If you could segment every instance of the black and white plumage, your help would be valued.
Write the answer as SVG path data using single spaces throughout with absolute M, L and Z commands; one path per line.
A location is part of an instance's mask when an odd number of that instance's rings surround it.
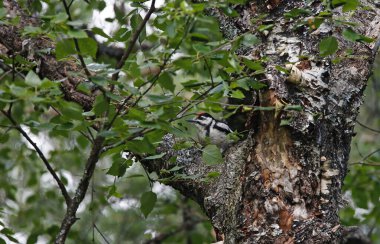
M 214 119 L 210 114 L 206 113 L 200 113 L 193 119 L 187 121 L 193 123 L 194 123 L 197 128 L 198 132 L 198 139 L 201 144 L 206 144 L 207 140 L 206 138 L 209 138 L 211 144 L 217 145 L 224 150 L 232 142 L 227 136 L 228 134 L 233 132 L 227 124 L 221 121 Z

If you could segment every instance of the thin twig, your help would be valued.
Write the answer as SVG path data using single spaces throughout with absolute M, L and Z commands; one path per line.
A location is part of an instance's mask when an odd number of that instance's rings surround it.
M 360 165 L 369 166 L 373 166 L 380 167 L 380 163 L 375 163 L 377 162 L 373 163 L 359 162 L 355 162 L 357 163 L 352 163 L 349 165 Z
M 185 113 L 189 110 L 189 107 L 193 104 L 190 102 L 178 112 L 175 119 L 172 119 L 172 121 L 177 120 L 183 117 Z M 214 86 L 211 86 L 211 87 L 197 97 L 195 100 L 198 100 L 202 98 L 208 94 L 213 88 L 214 90 Z M 196 103 L 194 104 L 196 105 L 200 103 L 202 102 L 198 102 Z
M 93 143 L 95 139 L 89 127 L 87 127 L 87 130 L 91 139 L 90 141 Z
M 204 58 L 205 63 L 209 73 L 211 81 L 212 86 L 214 86 L 214 81 L 211 69 L 208 63 L 206 58 Z
M 75 0 L 71 0 L 71 1 L 68 6 L 69 10 L 72 4 L 73 4 Z
M 133 107 L 138 104 L 138 103 L 142 98 L 144 96 L 148 93 L 158 79 L 163 70 L 166 66 L 167 64 L 170 60 L 172 56 L 176 53 L 183 41 L 186 37 L 188 33 L 191 28 L 192 24 L 190 24 L 191 19 L 189 17 L 186 21 L 186 28 L 182 37 L 170 54 L 166 57 L 163 63 L 160 67 L 159 71 L 152 79 L 151 84 L 136 100 L 132 105 L 131 107 Z
M 66 202 L 67 206 L 71 203 L 71 199 L 69 195 L 65 186 L 52 167 L 43 153 L 37 145 L 22 128 L 14 119 L 11 115 L 12 114 L 5 112 L 7 111 L 2 110 L 1 112 L 3 113 L 14 126 L 14 128 L 20 132 L 23 136 L 33 147 L 45 165 L 45 166 L 49 172 L 53 177 L 57 183 Z
M 88 80 L 93 83 L 91 76 L 92 76 L 89 70 L 88 69 L 81 52 L 81 50 L 79 46 L 79 43 L 77 38 L 72 38 L 73 42 L 74 40 L 74 45 L 79 59 L 82 67 L 83 67 L 84 70 Z M 72 21 L 72 19 L 70 11 L 70 7 L 74 0 L 69 4 L 71 5 L 67 5 L 66 0 L 62 0 L 62 2 L 64 6 L 69 21 Z M 104 94 L 106 94 L 106 90 L 101 86 L 98 85 L 94 83 L 95 84 L 97 89 L 98 89 Z
M 10 70 L 8 70 L 4 72 L 0 77 L 0 81 L 11 72 L 13 71 Z
M 0 67 L 4 70 L 11 72 L 13 72 L 13 70 L 12 66 L 11 66 L 7 64 L 2 61 L 0 61 Z M 24 79 L 25 77 L 25 75 L 19 71 L 17 71 L 16 69 L 14 70 L 17 74 L 17 75 Z
M 12 81 L 15 81 L 15 55 L 16 54 L 12 53 Z
M 152 0 L 151 5 L 148 11 L 143 20 L 138 27 L 129 41 L 127 50 L 126 50 L 120 60 L 116 66 L 116 70 L 118 70 L 122 68 L 129 57 L 137 40 L 146 24 L 150 18 L 150 17 L 155 10 L 155 4 L 156 0 Z M 118 80 L 120 71 L 118 71 L 112 75 L 112 80 Z
M 0 124 L 0 127 L 9 129 L 16 128 L 15 126 L 5 125 Z
M 155 0 L 152 0 L 152 2 L 149 10 L 140 24 L 132 36 L 128 43 L 128 47 L 127 49 L 116 66 L 116 70 L 118 70 L 122 68 L 129 57 L 137 40 L 146 24 L 150 18 L 150 17 L 155 10 Z M 112 127 L 112 125 L 116 119 L 120 114 L 122 109 L 133 96 L 132 94 L 126 98 L 118 109 L 107 127 L 108 129 Z M 112 75 L 112 80 L 116 81 L 119 77 L 119 72 L 121 71 L 115 71 L 117 72 Z M 141 85 L 140 88 L 142 87 Z
M 380 130 L 378 130 L 371 128 L 364 124 L 358 121 L 356 121 L 356 123 L 363 127 L 364 128 L 365 128 L 371 131 L 378 133 L 380 133 Z
M 83 57 L 81 53 L 81 52 L 77 38 L 72 38 L 74 42 L 74 44 L 78 57 L 83 68 L 88 79 L 91 81 L 91 74 L 88 69 L 86 65 Z M 67 5 L 66 0 L 62 0 L 62 2 L 64 6 L 69 21 L 72 21 L 71 13 L 70 12 L 70 8 L 71 4 L 69 5 Z
M 177 44 L 170 54 L 165 58 L 163 63 L 160 65 L 159 72 L 148 81 L 148 83 L 150 83 L 149 87 L 137 98 L 131 106 L 129 106 L 130 108 L 135 107 L 138 103 L 153 87 L 157 81 L 160 75 L 165 68 L 167 64 L 176 51 L 178 50 L 183 41 L 186 37 L 190 29 L 191 29 L 190 18 L 188 18 L 186 22 L 186 27 L 184 34 L 181 39 Z M 115 114 L 106 128 L 108 129 L 112 127 L 112 125 L 116 119 L 121 113 L 121 111 L 127 102 L 132 98 L 132 94 L 126 98 L 122 104 L 118 109 Z M 129 111 L 127 111 L 123 114 L 125 114 Z M 139 89 L 142 87 L 141 85 Z
M 100 231 L 96 224 L 94 224 L 94 226 L 97 231 L 101 236 L 106 243 L 109 244 L 111 243 L 107 240 L 107 239 L 105 235 Z
M 93 143 L 94 137 L 93 139 L 91 132 L 90 135 L 91 136 L 86 135 L 83 131 L 79 131 L 80 134 L 82 135 L 88 140 L 92 143 Z M 57 114 L 58 115 L 62 116 L 62 113 L 56 108 L 50 104 L 49 106 L 54 110 Z M 87 129 L 90 133 L 90 131 L 88 127 L 87 128 Z
M 374 151 L 365 156 L 362 160 L 358 161 L 359 162 L 350 163 L 350 165 L 364 164 L 368 164 L 367 165 L 371 163 L 367 163 L 363 162 L 365 161 L 370 157 L 375 154 L 375 153 L 380 152 L 380 148 L 379 148 Z

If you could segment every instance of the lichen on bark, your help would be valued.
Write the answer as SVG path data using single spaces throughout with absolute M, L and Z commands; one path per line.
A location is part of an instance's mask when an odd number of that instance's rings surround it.
M 356 118 L 373 60 L 373 44 L 356 43 L 345 40 L 342 36 L 343 27 L 327 21 L 317 30 L 297 26 L 303 19 L 306 23 L 324 9 L 321 2 L 293 1 L 269 1 L 265 4 L 253 2 L 235 8 L 241 15 L 237 18 L 226 17 L 220 10 L 212 9 L 207 12 L 218 19 L 225 36 L 231 39 L 242 33 L 250 32 L 261 36 L 262 41 L 261 45 L 239 51 L 245 58 L 256 60 L 266 56 L 266 69 L 265 78 L 268 89 L 260 93 L 260 106 L 276 106 L 276 111 L 263 111 L 254 116 L 258 126 L 250 129 L 250 136 L 232 147 L 226 152 L 223 164 L 212 169 L 219 172 L 220 176 L 211 182 L 195 180 L 169 183 L 182 193 L 191 197 L 201 205 L 217 230 L 222 233 L 221 237 L 225 243 L 337 243 L 346 241 L 347 229 L 340 225 L 338 213 L 343 204 L 341 189 L 346 172 L 351 140 Z M 342 13 L 341 7 L 333 10 L 333 14 L 346 20 L 361 24 L 354 30 L 359 33 L 376 39 L 380 25 L 378 19 L 380 13 L 378 9 L 364 10 L 356 10 L 355 14 Z M 183 172 L 192 175 L 196 173 L 205 176 L 211 169 L 203 164 L 199 154 L 189 152 L 190 162 L 183 164 Z M 319 42 L 327 36 L 333 36 L 339 41 L 339 50 L 334 56 L 319 57 Z M 284 13 L 296 8 L 308 7 L 314 15 L 297 21 L 283 17 Z M 257 29 L 260 23 L 253 24 L 249 21 L 258 16 L 264 11 L 267 15 L 261 21 L 266 23 L 270 22 L 275 26 L 269 31 L 260 34 Z M 285 105 L 300 105 L 303 111 L 285 110 Z M 278 66 L 288 68 L 290 74 L 281 71 Z M 362 1 L 362 4 L 373 7 L 371 2 Z M 352 55 L 346 55 L 345 50 L 350 50 Z

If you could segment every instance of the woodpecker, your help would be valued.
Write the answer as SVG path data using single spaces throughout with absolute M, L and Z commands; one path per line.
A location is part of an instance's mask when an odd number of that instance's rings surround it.
M 204 113 L 198 113 L 195 118 L 187 121 L 191 123 L 194 123 L 197 128 L 199 142 L 202 144 L 206 144 L 207 140 L 209 137 L 210 143 L 218 146 L 224 151 L 227 147 L 232 141 L 227 136 L 228 134 L 233 132 L 227 124 L 214 118 L 210 114 L 202 112 Z

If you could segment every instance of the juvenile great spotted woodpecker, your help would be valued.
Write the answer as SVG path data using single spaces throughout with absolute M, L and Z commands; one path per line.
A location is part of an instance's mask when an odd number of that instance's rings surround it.
M 228 134 L 233 132 L 227 124 L 221 121 L 217 120 L 207 113 L 198 113 L 195 118 L 187 121 L 194 124 L 197 128 L 198 135 L 198 139 L 201 144 L 206 144 L 208 137 L 210 143 L 218 146 L 224 151 L 232 141 L 227 136 Z

